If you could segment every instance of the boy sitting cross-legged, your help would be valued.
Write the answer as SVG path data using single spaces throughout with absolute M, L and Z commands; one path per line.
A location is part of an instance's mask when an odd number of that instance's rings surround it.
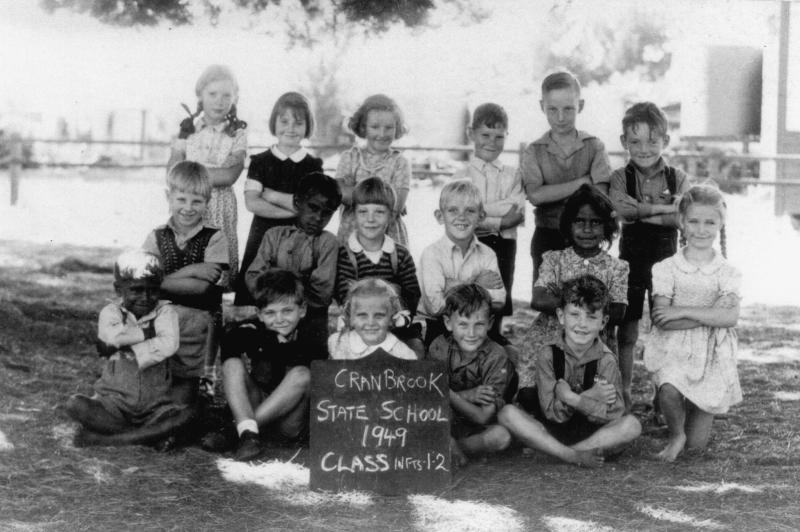
M 309 367 L 312 360 L 328 358 L 327 350 L 314 346 L 305 330 L 304 319 L 306 312 L 302 282 L 291 272 L 284 270 L 272 270 L 260 277 L 256 282 L 255 301 L 259 309 L 256 319 L 240 323 L 226 332 L 222 342 L 223 381 L 226 399 L 233 415 L 240 441 L 234 458 L 243 461 L 252 460 L 261 453 L 259 429 L 271 425 L 283 437 L 293 439 L 301 438 L 307 431 L 308 407 Z M 250 360 L 249 374 L 243 359 L 243 354 Z
M 436 220 L 445 227 L 445 236 L 423 250 L 420 261 L 419 276 L 421 291 L 419 313 L 426 317 L 427 330 L 424 344 L 429 345 L 436 337 L 446 332 L 442 318 L 445 307 L 445 293 L 451 288 L 461 284 L 476 283 L 487 290 L 491 298 L 491 309 L 493 313 L 500 311 L 506 302 L 506 293 L 494 251 L 476 238 L 475 231 L 480 222 L 485 216 L 480 191 L 470 180 L 464 179 L 448 182 L 441 191 L 439 207 L 435 212 Z M 509 342 L 499 336 L 494 340 L 504 345 Z
M 496 413 L 516 391 L 515 371 L 506 354 L 505 349 L 487 337 L 492 324 L 491 298 L 485 289 L 475 284 L 463 284 L 452 289 L 447 293 L 444 312 L 444 323 L 451 336 L 440 335 L 430 346 L 429 358 L 446 363 L 450 386 L 450 402 L 453 412 L 452 434 L 456 444 L 452 448 L 455 460 L 463 465 L 466 461 L 462 453 L 471 454 L 502 451 L 507 448 L 511 440 L 508 430 L 497 424 Z
M 635 439 L 641 432 L 640 422 L 632 414 L 625 415 L 620 373 L 615 356 L 600 340 L 599 335 L 608 320 L 609 295 L 605 285 L 597 278 L 586 275 L 566 282 L 562 285 L 561 304 L 556 312 L 563 329 L 563 336 L 548 343 L 537 358 L 536 388 L 538 393 L 538 408 L 533 417 L 516 405 L 506 405 L 498 416 L 500 423 L 525 445 L 575 464 L 591 467 L 602 466 L 604 453 L 611 452 Z
M 158 227 L 147 236 L 142 249 L 159 257 L 164 269 L 164 277 L 161 287 L 162 295 L 174 304 L 179 317 L 180 329 L 180 347 L 170 363 L 173 380 L 172 393 L 178 402 L 185 404 L 195 404 L 207 361 L 213 360 L 217 350 L 223 286 L 227 286 L 228 268 L 228 247 L 226 237 L 220 229 L 204 225 L 203 220 L 211 194 L 212 187 L 207 169 L 199 162 L 181 161 L 172 167 L 168 174 L 166 195 L 169 207 L 170 217 L 165 225 Z
M 328 309 L 332 301 L 336 279 L 338 251 L 339 246 L 337 238 L 325 229 L 333 214 L 340 205 L 342 196 L 338 183 L 332 178 L 320 172 L 313 172 L 302 177 L 293 196 L 293 200 L 297 213 L 294 225 L 272 227 L 265 233 L 257 254 L 245 275 L 245 285 L 254 298 L 258 290 L 258 279 L 268 272 L 277 269 L 288 270 L 299 276 L 303 284 L 307 308 L 306 315 L 307 329 L 313 345 L 326 349 L 328 334 Z
M 178 430 L 190 422 L 192 411 L 171 401 L 169 359 L 177 352 L 179 339 L 178 317 L 172 305 L 159 299 L 163 271 L 157 256 L 138 250 L 121 254 L 114 265 L 114 287 L 122 301 L 105 305 L 99 316 L 97 345 L 100 356 L 107 359 L 100 377 L 94 385 L 95 394 L 91 397 L 76 394 L 69 398 L 65 408 L 71 417 L 82 424 L 84 430 L 76 436 L 76 445 L 115 445 L 156 444 L 167 441 Z

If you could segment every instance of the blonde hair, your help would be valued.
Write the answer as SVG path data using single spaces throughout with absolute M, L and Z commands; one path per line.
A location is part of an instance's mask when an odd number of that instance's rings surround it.
M 211 196 L 212 186 L 210 182 L 210 178 L 206 167 L 200 163 L 192 161 L 180 161 L 171 168 L 167 176 L 167 185 L 169 192 L 177 191 L 187 193 L 200 195 L 208 201 Z
M 393 316 L 403 308 L 399 295 L 393 286 L 385 280 L 378 278 L 366 278 L 354 282 L 350 285 L 343 309 L 343 316 L 346 327 L 350 327 L 353 300 L 363 297 L 370 297 L 374 296 L 381 297 L 385 299 L 389 316 Z
M 234 88 L 235 97 L 238 96 L 239 87 L 236 79 L 232 71 L 229 67 L 222 65 L 216 64 L 209 66 L 202 72 L 197 81 L 195 87 L 196 96 L 199 98 L 204 88 L 209 84 L 216 81 L 229 81 L 233 84 Z
M 703 184 L 693 185 L 681 198 L 678 206 L 678 210 L 681 218 L 685 217 L 690 207 L 695 204 L 700 205 L 709 206 L 715 209 L 719 214 L 722 224 L 720 231 L 720 248 L 723 256 L 727 258 L 727 247 L 725 227 L 726 213 L 727 208 L 722 193 L 713 181 Z
M 384 111 L 391 112 L 395 119 L 395 140 L 400 138 L 409 131 L 408 130 L 402 112 L 396 102 L 391 98 L 383 94 L 378 94 L 367 97 L 365 100 L 348 121 L 348 126 L 350 130 L 360 138 L 366 138 L 366 122 L 369 111 Z
M 455 197 L 464 197 L 478 205 L 480 211 L 483 211 L 483 203 L 480 191 L 474 183 L 468 179 L 460 179 L 451 181 L 444 186 L 440 194 L 439 209 L 444 210 L 446 205 L 449 200 Z

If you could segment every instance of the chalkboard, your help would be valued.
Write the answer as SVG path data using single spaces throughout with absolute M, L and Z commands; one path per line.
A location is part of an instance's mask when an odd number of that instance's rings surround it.
M 449 383 L 444 364 L 437 361 L 409 361 L 393 357 L 381 349 L 360 360 L 336 360 L 314 361 L 311 366 L 310 429 L 310 488 L 335 491 L 350 490 L 366 490 L 388 495 L 435 492 L 449 485 L 451 476 Z

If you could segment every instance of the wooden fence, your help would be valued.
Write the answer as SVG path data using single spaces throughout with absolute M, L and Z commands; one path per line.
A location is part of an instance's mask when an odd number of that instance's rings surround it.
M 31 167 L 58 168 L 133 169 L 164 168 L 167 156 L 163 161 L 120 163 L 102 159 L 92 163 L 63 161 L 46 161 L 24 160 L 22 146 L 40 144 L 99 146 L 139 146 L 141 159 L 147 147 L 168 149 L 171 143 L 163 141 L 151 141 L 52 139 L 23 138 L 17 135 L 11 135 L 6 139 L 7 155 L 0 159 L 0 164 L 8 165 L 10 181 L 10 204 L 15 205 L 18 199 L 20 182 L 23 178 L 23 165 Z M 674 150 L 667 153 L 668 158 L 675 163 L 680 161 L 690 175 L 698 175 L 697 169 L 702 166 L 707 176 L 713 178 L 722 186 L 761 186 L 792 187 L 800 186 L 800 179 L 764 180 L 753 177 L 739 177 L 731 178 L 723 171 L 733 163 L 758 163 L 764 161 L 800 161 L 800 154 L 752 155 L 748 153 L 732 154 L 720 151 Z M 396 146 L 400 150 L 411 153 L 444 152 L 465 156 L 472 152 L 472 146 L 460 145 L 444 145 L 440 146 Z M 413 168 L 414 178 L 450 177 L 454 172 L 449 169 L 418 165 Z M 306 148 L 315 152 L 328 151 L 340 152 L 348 149 L 350 145 L 310 145 Z M 521 156 L 526 144 L 522 143 L 518 149 L 505 149 L 505 153 Z M 609 152 L 609 156 L 625 160 L 626 153 L 621 151 Z M 256 152 L 269 148 L 262 145 L 250 145 L 249 151 Z M 325 168 L 327 172 L 334 168 Z

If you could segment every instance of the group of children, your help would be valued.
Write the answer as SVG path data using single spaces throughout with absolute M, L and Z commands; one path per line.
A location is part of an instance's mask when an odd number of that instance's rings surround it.
M 647 294 L 654 326 L 645 351 L 645 362 L 657 385 L 657 403 L 668 424 L 669 443 L 659 456 L 671 462 L 684 449 L 705 446 L 714 416 L 741 400 L 735 358 L 740 275 L 713 246 L 719 234 L 724 252 L 725 205 L 719 191 L 709 186 L 689 186 L 686 174 L 665 164 L 662 154 L 669 141 L 665 115 L 652 103 L 636 104 L 625 112 L 621 141 L 631 158 L 627 166 L 612 173 L 602 141 L 574 127 L 583 102 L 577 80 L 566 71 L 550 75 L 543 81 L 541 103 L 551 130 L 525 148 L 519 170 L 500 163 L 509 120 L 502 107 L 490 103 L 476 107 L 467 133 L 475 149 L 471 162 L 442 188 L 435 216 L 445 235 L 422 251 L 418 270 L 408 248 L 408 233 L 403 221 L 411 174 L 410 163 L 391 144 L 407 130 L 397 103 L 382 94 L 367 98 L 348 123 L 352 131 L 366 142 L 343 153 L 334 179 L 322 173 L 322 162 L 300 145 L 313 134 L 314 122 L 308 101 L 296 92 L 278 98 L 268 122 L 277 144 L 250 159 L 244 203 L 254 215 L 241 266 L 237 269 L 236 200 L 231 187 L 242 171 L 246 150 L 246 124 L 235 115 L 238 85 L 228 68 L 212 65 L 197 81 L 198 110 L 182 123 L 170 157 L 167 181 L 168 221 L 147 236 L 142 250 L 125 253 L 116 261 L 114 286 L 121 300 L 105 307 L 99 316 L 98 351 L 108 359 L 93 396 L 71 396 L 66 410 L 85 427 L 79 438 L 94 444 L 148 443 L 167 447 L 180 429 L 192 423 L 200 395 L 214 392 L 214 361 L 219 352 L 224 391 L 237 437 L 235 458 L 249 461 L 262 453 L 261 432 L 296 440 L 307 435 L 311 360 L 358 359 L 379 351 L 404 359 L 442 360 L 449 374 L 454 458 L 462 463 L 467 455 L 503 450 L 514 440 L 572 463 L 593 467 L 640 435 L 641 425 L 630 412 L 633 351 Z M 535 205 L 535 229 L 531 245 L 534 268 L 532 307 L 539 311 L 525 346 L 512 346 L 502 334 L 501 316 L 510 315 L 517 228 L 524 220 L 525 199 Z M 253 309 L 249 319 L 232 322 L 223 332 L 221 300 L 224 291 L 235 291 L 234 306 Z M 333 301 L 342 308 L 337 330 L 330 335 L 328 310 Z M 618 219 L 623 220 L 619 259 L 607 252 L 618 231 Z M 338 236 L 324 230 L 338 208 L 341 219 Z M 678 227 L 686 246 L 677 248 Z

